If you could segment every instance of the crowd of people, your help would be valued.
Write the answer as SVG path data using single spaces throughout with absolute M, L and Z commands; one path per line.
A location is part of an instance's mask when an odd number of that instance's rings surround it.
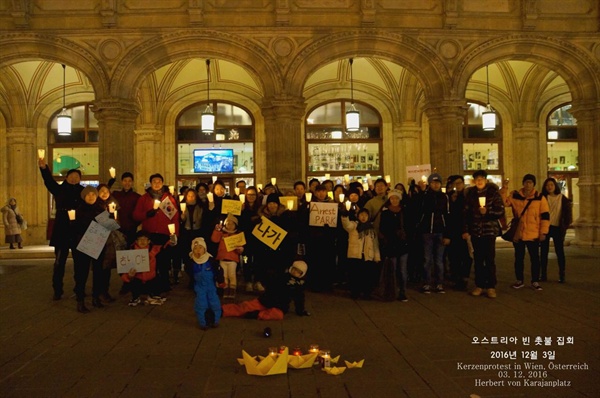
M 409 300 L 408 285 L 418 285 L 423 294 L 443 294 L 450 287 L 478 296 L 497 297 L 496 287 L 495 242 L 507 225 L 505 209 L 511 208 L 513 217 L 518 220 L 518 234 L 514 241 L 516 289 L 525 286 L 524 267 L 525 248 L 529 253 L 531 264 L 531 288 L 541 290 L 540 282 L 547 280 L 549 240 L 553 238 L 559 266 L 558 281 L 565 282 L 565 259 L 563 246 L 566 230 L 572 222 L 571 204 L 553 178 L 547 178 L 540 193 L 535 189 L 536 177 L 530 174 L 524 175 L 520 189 L 509 192 L 507 185 L 500 187 L 488 180 L 486 172 L 480 169 L 473 174 L 473 186 L 466 187 L 462 175 L 452 175 L 445 180 L 435 171 L 424 181 L 411 181 L 407 188 L 400 182 L 393 187 L 381 177 L 365 186 L 357 181 L 335 184 L 330 180 L 297 181 L 291 190 L 283 192 L 274 183 L 259 189 L 240 180 L 230 196 L 222 180 L 198 183 L 175 192 L 168 187 L 160 174 L 150 175 L 148 187 L 142 195 L 133 191 L 133 173 L 122 173 L 120 190 L 110 191 L 115 179 L 96 187 L 80 185 L 81 172 L 70 169 L 61 185 L 56 182 L 43 158 L 39 165 L 44 182 L 56 201 L 56 216 L 50 245 L 56 247 L 53 277 L 54 300 L 62 299 L 66 258 L 70 249 L 73 254 L 77 310 L 86 314 L 85 288 L 90 268 L 93 274 L 92 305 L 99 308 L 115 300 L 109 293 L 110 272 L 115 266 L 115 250 L 129 248 L 148 250 L 151 270 L 142 272 L 133 269 L 121 274 L 121 293 L 131 293 L 130 307 L 142 304 L 163 305 L 168 292 L 184 277 L 196 295 L 195 309 L 200 328 L 217 327 L 221 316 L 251 316 L 263 319 L 281 319 L 293 301 L 297 315 L 310 315 L 304 307 L 304 287 L 316 292 L 346 290 L 352 299 Z M 76 249 L 94 219 L 104 211 L 117 221 L 121 228 L 112 231 L 98 259 Z M 277 245 L 265 243 L 255 231 L 265 232 L 263 224 L 273 225 L 286 234 L 276 237 Z M 328 203 L 333 215 L 326 223 L 316 223 L 310 213 L 319 210 L 319 203 Z M 225 199 L 241 201 L 241 212 L 237 215 L 222 212 Z M 240 290 L 261 295 L 258 301 L 236 303 L 236 293 Z M 242 242 L 231 248 L 227 240 L 239 234 L 245 235 Z M 296 198 L 295 203 L 280 201 L 283 196 Z M 474 263 L 474 284 L 469 285 Z M 69 210 L 75 210 L 76 217 L 70 217 Z

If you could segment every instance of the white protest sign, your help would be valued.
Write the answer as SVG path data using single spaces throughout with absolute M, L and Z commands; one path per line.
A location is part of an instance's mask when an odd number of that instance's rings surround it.
M 159 207 L 163 212 L 169 219 L 172 219 L 177 212 L 177 208 L 176 207 L 171 201 L 169 196 L 168 196 L 160 203 Z
M 242 207 L 243 203 L 238 200 L 224 199 L 222 201 L 222 209 L 221 213 L 223 214 L 227 214 L 231 213 L 231 214 L 236 216 L 240 216 L 242 211 Z
M 310 202 L 309 226 L 323 226 L 327 225 L 330 227 L 337 227 L 338 203 L 316 202 Z
M 138 272 L 146 272 L 150 271 L 149 258 L 149 251 L 146 249 L 139 249 L 135 250 L 120 250 L 116 251 L 117 273 L 128 273 L 130 269 L 134 269 Z
M 407 180 L 414 179 L 416 183 L 421 180 L 423 176 L 428 177 L 431 173 L 431 164 L 426 164 L 422 165 L 414 165 L 406 167 L 407 176 Z
M 108 211 L 103 211 L 105 212 L 101 213 L 95 217 L 95 220 L 104 227 L 111 231 L 115 230 L 119 230 L 120 226 L 117 221 L 113 220 L 115 219 L 110 218 Z
M 76 249 L 85 254 L 97 260 L 104 247 L 111 231 L 94 221 L 92 221 L 78 245 Z

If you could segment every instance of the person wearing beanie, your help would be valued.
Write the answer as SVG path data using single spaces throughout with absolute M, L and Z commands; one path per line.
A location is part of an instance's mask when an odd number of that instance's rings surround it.
M 439 174 L 434 173 L 429 176 L 428 180 L 429 184 L 425 191 L 417 195 L 415 209 L 417 212 L 417 229 L 421 236 L 423 244 L 425 280 L 425 283 L 422 288 L 423 293 L 429 294 L 433 290 L 438 293 L 446 293 L 443 286 L 444 276 L 444 246 L 447 246 L 450 242 L 449 236 L 450 232 L 449 205 L 448 198 L 441 190 L 442 179 Z
M 462 242 L 471 241 L 475 265 L 475 288 L 469 293 L 473 296 L 480 296 L 485 293 L 488 298 L 496 298 L 496 282 L 495 246 L 496 240 L 501 231 L 499 220 L 505 215 L 503 200 L 498 187 L 494 183 L 487 181 L 487 173 L 483 170 L 478 170 L 473 175 L 475 185 L 466 190 L 461 218 Z
M 97 255 L 95 259 L 88 252 L 84 252 L 77 249 L 79 243 L 83 238 L 91 223 L 95 221 L 95 217 L 105 211 L 102 205 L 98 200 L 98 192 L 96 188 L 88 185 L 81 192 L 80 196 L 83 201 L 77 208 L 75 212 L 75 220 L 71 221 L 71 226 L 74 232 L 74 246 L 73 257 L 75 277 L 75 286 L 74 290 L 77 302 L 77 312 L 84 313 L 90 312 L 84 304 L 85 290 L 90 268 L 92 268 L 93 273 L 92 302 L 93 306 L 99 308 L 104 307 L 100 300 L 100 294 L 104 292 L 103 283 L 102 255 Z
M 81 178 L 81 172 L 78 170 L 69 170 L 65 179 L 61 184 L 57 183 L 54 178 L 51 171 L 44 158 L 39 158 L 38 164 L 44 184 L 53 197 L 55 202 L 56 214 L 50 240 L 49 245 L 54 247 L 55 260 L 53 268 L 52 285 L 54 293 L 53 300 L 61 300 L 63 293 L 63 282 L 67 257 L 68 259 L 69 250 L 74 251 L 74 232 L 70 226 L 68 214 L 68 210 L 76 210 L 82 201 L 80 194 L 84 187 L 80 184 Z
M 192 270 L 194 278 L 194 288 L 196 295 L 194 308 L 200 328 L 203 330 L 207 330 L 209 326 L 215 328 L 219 326 L 219 322 L 222 314 L 221 305 L 217 292 L 217 286 L 222 289 L 225 285 L 223 271 L 218 262 L 214 260 L 208 252 L 206 243 L 203 238 L 199 237 L 193 240 L 191 244 L 191 251 L 189 255 L 192 262 Z M 207 322 L 207 312 L 209 309 L 213 312 L 209 322 Z
M 136 239 L 132 245 L 132 249 L 137 250 L 144 250 L 148 251 L 149 271 L 138 272 L 134 267 L 127 272 L 120 275 L 125 285 L 125 292 L 130 291 L 132 296 L 127 306 L 133 307 L 146 304 L 159 306 L 163 304 L 167 299 L 160 296 L 160 287 L 159 282 L 156 277 L 157 275 L 157 257 L 161 250 L 170 245 L 175 244 L 171 240 L 162 246 L 158 245 L 154 245 L 150 239 L 150 234 L 142 229 L 136 233 Z M 141 296 L 146 295 L 146 299 L 142 301 Z
M 220 264 L 225 276 L 225 290 L 223 298 L 228 298 L 235 299 L 237 284 L 237 280 L 236 273 L 237 267 L 240 262 L 240 255 L 244 250 L 243 246 L 238 246 L 229 251 L 225 239 L 238 234 L 238 220 L 236 216 L 228 214 L 223 224 L 217 224 L 211 235 L 211 241 L 218 244 L 218 249 L 216 257 Z
M 381 260 L 377 234 L 370 219 L 370 212 L 365 208 L 359 210 L 356 221 L 352 221 L 345 215 L 341 217 L 342 227 L 348 232 L 348 249 L 347 253 L 348 263 L 348 274 L 350 293 L 352 299 L 358 299 L 361 295 L 364 299 L 369 300 L 376 283 L 377 275 L 377 270 L 376 263 Z
M 524 264 L 525 250 L 528 250 L 531 263 L 531 288 L 537 291 L 543 290 L 539 282 L 540 272 L 540 242 L 544 241 L 549 231 L 550 223 L 550 212 L 547 198 L 535 190 L 536 178 L 533 174 L 527 174 L 522 179 L 523 185 L 521 189 L 511 192 L 505 200 L 505 207 L 511 207 L 513 218 L 518 218 L 519 226 L 513 244 L 515 252 L 515 262 L 514 262 L 516 281 L 511 287 L 518 289 L 524 286 Z
M 171 234 L 169 230 L 169 224 L 174 224 L 175 228 L 175 237 L 179 236 L 180 220 L 180 214 L 178 202 L 172 195 L 169 190 L 168 186 L 164 185 L 164 181 L 162 175 L 156 173 L 150 176 L 150 187 L 147 188 L 145 193 L 138 199 L 133 214 L 133 219 L 137 222 L 141 223 L 142 229 L 148 232 L 153 243 L 162 246 L 166 244 L 171 238 Z M 166 292 L 171 290 L 169 277 L 169 272 L 171 265 L 171 261 L 175 264 L 173 272 L 178 272 L 181 268 L 181 261 L 175 248 L 170 246 L 166 246 L 157 257 L 157 278 L 160 288 L 161 293 Z

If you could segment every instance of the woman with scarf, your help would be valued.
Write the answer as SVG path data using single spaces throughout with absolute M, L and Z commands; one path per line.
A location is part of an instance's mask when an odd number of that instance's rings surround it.
M 341 217 L 343 228 L 348 232 L 348 270 L 350 294 L 352 299 L 358 299 L 362 293 L 364 299 L 369 300 L 376 282 L 378 269 L 377 262 L 381 261 L 378 239 L 372 222 L 369 222 L 370 216 L 369 211 L 365 208 L 359 210 L 355 221 L 346 216 Z
M 17 207 L 16 198 L 10 198 L 6 205 L 1 209 L 4 227 L 5 227 L 5 243 L 9 244 L 11 249 L 15 249 L 14 244 L 18 244 L 19 249 L 23 249 L 21 233 L 22 231 L 21 226 L 23 222 L 23 219 Z

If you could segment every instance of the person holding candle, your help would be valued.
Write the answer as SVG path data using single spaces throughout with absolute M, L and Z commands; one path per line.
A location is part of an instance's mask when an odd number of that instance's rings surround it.
M 235 193 L 232 198 L 232 199 L 239 200 L 240 196 L 238 195 L 244 194 L 246 193 L 246 189 L 247 185 L 245 180 L 240 180 L 236 182 L 235 187 Z
M 478 170 L 472 175 L 475 185 L 467 189 L 464 198 L 464 206 L 460 218 L 462 222 L 463 240 L 471 239 L 474 253 L 475 273 L 475 287 L 470 294 L 474 296 L 479 296 L 485 293 L 491 299 L 497 296 L 496 288 L 495 242 L 501 231 L 499 220 L 505 214 L 503 201 L 498 188 L 494 183 L 488 181 L 486 171 Z
M 102 264 L 105 250 L 103 250 L 96 260 L 85 253 L 75 249 L 73 252 L 73 256 L 75 275 L 75 291 L 77 303 L 77 312 L 84 313 L 90 312 L 84 304 L 85 290 L 90 268 L 92 268 L 93 276 L 92 299 L 92 303 L 94 307 L 100 308 L 105 307 L 100 300 L 100 296 L 105 290 L 103 284 L 104 278 Z M 102 203 L 98 201 L 98 192 L 96 188 L 88 185 L 82 191 L 80 195 L 83 201 L 76 210 L 76 217 L 74 221 L 71 221 L 71 226 L 75 234 L 75 239 L 74 246 L 77 247 L 91 223 L 93 222 L 96 216 L 104 211 Z
M 257 250 L 261 244 L 251 232 L 260 221 L 259 211 L 261 206 L 258 197 L 258 190 L 253 186 L 246 188 L 245 198 L 240 219 L 240 230 L 245 234 L 246 244 L 244 248 L 243 265 L 243 273 L 246 286 L 245 288 L 246 292 L 252 292 L 255 290 L 259 292 L 265 291 L 261 282 L 264 278 L 264 267 L 260 262 L 256 261 L 256 254 Z
M 350 294 L 352 299 L 357 299 L 361 296 L 366 300 L 370 300 L 372 292 L 375 286 L 378 271 L 376 263 L 381 260 L 378 237 L 370 218 L 369 210 L 365 208 L 359 210 L 356 220 L 352 220 L 345 214 L 341 219 L 343 227 L 348 233 L 348 270 Z
M 542 190 L 542 194 L 548 201 L 550 217 L 550 222 L 549 231 L 545 239 L 541 243 L 541 266 L 540 281 L 546 281 L 550 238 L 554 239 L 553 240 L 559 268 L 559 283 L 565 283 L 565 273 L 566 261 L 564 251 L 564 241 L 567 230 L 573 221 L 572 214 L 572 203 L 566 196 L 561 193 L 559 186 L 554 178 L 549 178 L 544 181 Z
M 550 211 L 547 199 L 535 190 L 536 178 L 533 174 L 526 174 L 522 180 L 523 187 L 520 190 L 511 192 L 505 200 L 505 206 L 512 208 L 513 217 L 519 217 L 519 228 L 517 241 L 513 242 L 513 246 L 515 250 L 515 273 L 517 280 L 512 286 L 515 290 L 524 287 L 524 265 L 525 249 L 528 250 L 531 263 L 531 288 L 536 291 L 541 291 L 543 287 L 539 284 L 540 270 L 540 259 L 539 248 L 540 242 L 544 241 L 549 231 L 550 221 Z
M 16 198 L 13 197 L 8 200 L 7 205 L 1 208 L 3 222 L 5 230 L 5 243 L 9 244 L 10 249 L 15 249 L 15 244 L 17 244 L 19 249 L 23 249 L 21 235 L 22 231 L 22 227 L 24 220 L 18 209 Z
M 240 259 L 240 255 L 244 250 L 243 246 L 237 247 L 232 251 L 228 251 L 225 242 L 225 238 L 234 235 L 238 233 L 238 220 L 236 216 L 228 214 L 223 224 L 217 224 L 211 236 L 211 240 L 215 243 L 218 243 L 218 250 L 216 258 L 219 262 L 225 276 L 225 291 L 223 297 L 234 299 L 236 294 L 237 282 L 236 272 Z
M 116 190 L 112 192 L 112 196 L 118 204 L 118 221 L 121 227 L 120 230 L 126 237 L 128 247 L 131 246 L 136 238 L 136 233 L 139 223 L 133 217 L 135 207 L 141 195 L 139 194 L 133 189 L 134 177 L 131 172 L 124 172 L 121 176 L 121 190 Z M 113 184 L 115 179 L 110 179 L 108 185 L 110 188 Z
M 379 177 L 375 182 L 374 189 L 376 195 L 366 202 L 364 206 L 369 212 L 371 216 L 371 220 L 373 223 L 376 233 L 380 232 L 379 231 L 380 217 L 381 211 L 384 205 L 387 200 L 387 194 L 388 186 L 385 180 Z
M 164 179 L 159 173 L 149 176 L 150 186 L 146 191 L 139 199 L 134 210 L 134 220 L 141 222 L 142 228 L 150 234 L 152 242 L 158 245 L 163 245 L 170 239 L 171 235 L 168 225 L 175 224 L 175 236 L 179 235 L 180 219 L 180 214 L 177 201 L 170 193 L 168 187 L 163 184 Z M 175 249 L 171 247 L 167 247 L 158 254 L 157 260 L 158 279 L 161 292 L 170 291 L 169 272 L 172 259 L 176 256 Z
M 158 254 L 164 247 L 176 244 L 175 239 L 170 239 L 164 246 L 153 245 L 150 239 L 150 234 L 141 229 L 137 234 L 132 249 L 137 250 L 148 250 L 149 271 L 141 272 L 137 272 L 134 267 L 127 273 L 121 274 L 121 278 L 127 286 L 126 290 L 131 292 L 132 297 L 128 304 L 129 306 L 134 307 L 142 303 L 140 296 L 147 295 L 147 299 L 143 303 L 153 305 L 162 305 L 167 299 L 160 296 L 160 288 L 157 278 L 156 258 Z
M 441 191 L 442 177 L 437 173 L 432 173 L 428 178 L 429 187 L 417 197 L 415 206 L 417 211 L 417 229 L 421 236 L 425 261 L 424 262 L 424 271 L 426 279 L 422 289 L 423 293 L 429 294 L 434 288 L 436 293 L 446 293 L 443 286 L 444 278 L 444 264 L 443 259 L 444 251 L 444 247 L 450 243 L 449 234 L 449 221 L 448 216 L 449 208 L 448 197 Z
M 217 285 L 222 289 L 225 285 L 223 271 L 218 262 L 211 258 L 212 256 L 208 253 L 206 243 L 202 237 L 198 237 L 193 240 L 191 244 L 191 252 L 188 254 L 192 261 L 192 270 L 194 278 L 194 288 L 196 295 L 194 308 L 200 328 L 203 330 L 207 330 L 209 326 L 215 328 L 219 326 L 219 322 L 222 314 L 221 304 L 217 292 Z M 211 308 L 214 318 L 211 317 L 211 322 L 207 323 L 207 311 Z
M 55 181 L 51 171 L 44 158 L 40 157 L 38 160 L 38 165 L 45 185 L 47 189 L 53 196 L 56 206 L 56 213 L 49 245 L 54 247 L 55 261 L 53 267 L 52 285 L 54 293 L 53 300 L 61 300 L 63 293 L 63 282 L 67 258 L 70 250 L 73 252 L 75 248 L 74 241 L 74 234 L 70 226 L 68 211 L 76 209 L 80 204 L 82 200 L 80 195 L 84 187 L 80 184 L 81 178 L 81 172 L 76 169 L 68 170 L 65 179 L 60 185 Z
M 188 251 L 192 241 L 198 237 L 205 237 L 209 235 L 206 226 L 206 220 L 208 212 L 208 204 L 199 199 L 198 194 L 194 189 L 190 188 L 185 191 L 183 202 L 179 205 L 181 210 L 179 236 L 180 257 L 183 259 L 185 272 L 189 276 L 190 288 L 193 288 L 194 281 L 193 280 L 192 264 L 188 255 Z M 174 282 L 178 281 L 177 273 L 174 269 Z

